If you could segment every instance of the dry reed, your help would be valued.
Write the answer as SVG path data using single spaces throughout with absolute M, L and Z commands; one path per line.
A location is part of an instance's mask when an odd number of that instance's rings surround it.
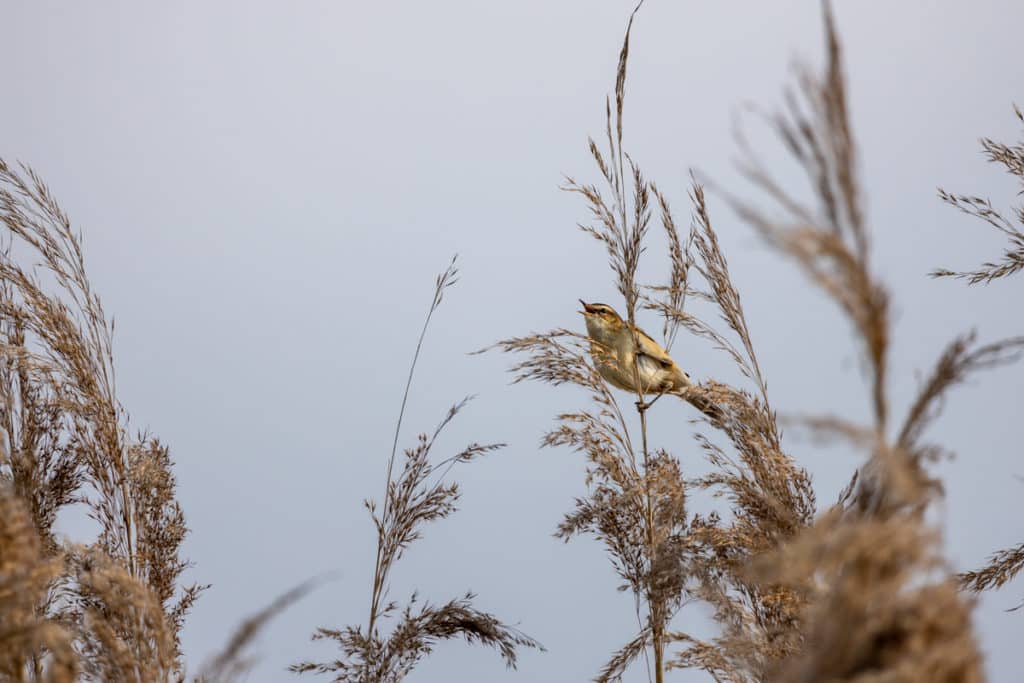
M 665 347 L 671 348 L 681 327 L 725 351 L 754 386 L 752 392 L 709 380 L 689 390 L 711 425 L 733 445 L 734 457 L 708 438 L 698 440 L 717 472 L 697 481 L 687 481 L 679 460 L 667 450 L 648 448 L 646 412 L 639 409 L 639 429 L 632 424 L 591 360 L 589 339 L 565 329 L 498 342 L 498 349 L 527 356 L 511 368 L 517 380 L 539 380 L 555 385 L 571 383 L 588 390 L 593 408 L 558 415 L 559 425 L 544 437 L 544 446 L 568 446 L 588 457 L 587 492 L 559 527 L 558 535 L 566 540 L 580 534 L 591 534 L 603 543 L 617 572 L 634 597 L 640 632 L 609 659 L 595 680 L 619 680 L 631 662 L 644 655 L 652 679 L 661 682 L 669 666 L 697 666 L 723 677 L 735 668 L 723 639 L 708 643 L 670 629 L 671 621 L 688 600 L 702 599 L 714 604 L 719 620 L 730 628 L 752 632 L 776 658 L 789 650 L 768 642 L 780 623 L 790 623 L 797 602 L 794 593 L 753 584 L 740 571 L 752 558 L 809 523 L 815 505 L 808 475 L 782 450 L 781 438 L 736 288 L 711 223 L 702 188 L 695 183 L 691 195 L 696 214 L 687 240 L 682 239 L 666 197 L 623 149 L 623 115 L 631 17 L 617 67 L 614 108 L 606 101 L 607 152 L 590 139 L 590 149 L 606 189 L 568 179 L 564 189 L 583 196 L 593 222 L 578 227 L 604 245 L 629 322 L 635 322 L 637 310 L 655 310 L 662 316 Z M 655 200 L 669 244 L 670 277 L 665 285 L 640 285 L 637 275 Z M 714 490 L 732 503 L 728 523 L 720 514 L 693 515 L 686 506 L 687 489 L 694 486 Z M 710 303 L 729 329 L 724 333 L 684 310 L 688 298 Z M 686 644 L 671 663 L 664 652 L 672 641 Z
M 798 649 L 766 670 L 768 681 L 982 681 L 981 659 L 970 622 L 971 603 L 957 593 L 957 585 L 938 549 L 939 532 L 924 521 L 922 511 L 941 489 L 925 468 L 944 448 L 922 441 L 927 427 L 938 417 L 944 393 L 975 371 L 1015 361 L 1024 339 L 1016 338 L 978 347 L 971 333 L 952 340 L 908 408 L 894 438 L 889 436 L 892 411 L 888 395 L 889 305 L 892 296 L 870 267 L 870 236 L 862 205 L 838 39 L 828 3 L 824 4 L 827 65 L 820 79 L 804 69 L 799 75 L 799 93 L 786 93 L 787 112 L 772 118 L 774 128 L 789 153 L 806 172 L 818 203 L 804 206 L 778 184 L 746 147 L 747 161 L 740 167 L 749 180 L 781 208 L 786 220 L 770 218 L 768 213 L 730 195 L 727 201 L 767 242 L 795 261 L 813 283 L 823 289 L 849 319 L 866 360 L 874 424 L 865 427 L 834 416 L 810 418 L 806 423 L 821 434 L 848 439 L 869 455 L 838 503 L 807 528 L 752 564 L 751 576 L 769 585 L 788 586 L 802 596 L 804 606 L 798 614 Z
M 396 423 L 393 446 L 388 462 L 384 501 L 379 512 L 375 501 L 364 501 L 377 531 L 377 549 L 367 626 L 349 626 L 342 629 L 317 628 L 312 640 L 334 641 L 342 652 L 342 658 L 319 662 L 303 661 L 290 667 L 292 672 L 333 674 L 333 680 L 354 683 L 399 683 L 432 649 L 436 642 L 459 637 L 496 648 L 508 667 L 516 668 L 518 647 L 541 648 L 538 642 L 474 606 L 475 594 L 469 593 L 441 604 L 425 603 L 415 591 L 407 603 L 401 607 L 389 597 L 391 573 L 409 545 L 422 537 L 422 525 L 447 517 L 455 511 L 460 492 L 457 483 L 447 483 L 444 479 L 454 466 L 467 463 L 500 448 L 505 444 L 471 444 L 455 454 L 437 462 L 431 462 L 432 451 L 441 432 L 469 402 L 470 396 L 452 406 L 432 434 L 419 434 L 416 445 L 404 451 L 399 471 L 395 469 L 398 443 L 408 397 L 423 341 L 432 317 L 442 301 L 446 289 L 456 283 L 457 271 L 454 257 L 447 269 L 437 277 L 430 307 L 416 346 Z M 395 622 L 388 634 L 379 627 L 384 621 Z
M 1017 225 L 992 207 L 991 200 L 973 195 L 954 194 L 940 188 L 938 192 L 941 200 L 967 214 L 978 218 L 1002 233 L 1010 241 L 1000 261 L 983 263 L 978 269 L 958 272 L 938 268 L 931 273 L 935 277 L 952 277 L 965 280 L 970 284 L 986 283 L 1018 273 L 1024 268 L 1024 205 L 1013 207 L 1012 212 Z M 995 552 L 989 559 L 986 565 L 979 569 L 962 573 L 959 577 L 962 586 L 973 591 L 981 591 L 1002 586 L 1018 574 L 1024 566 L 1024 544 Z M 988 138 L 982 138 L 981 145 L 985 156 L 989 162 L 999 164 L 1021 187 L 1019 194 L 1024 193 L 1024 141 L 1012 145 L 996 142 Z M 1018 120 L 1024 123 L 1024 113 L 1014 105 L 1014 112 Z
M 743 137 L 741 172 L 773 206 L 770 210 L 722 189 L 723 202 L 830 297 L 848 320 L 867 367 L 870 425 L 829 414 L 799 420 L 816 437 L 845 440 L 866 454 L 837 503 L 819 510 L 809 475 L 787 452 L 742 304 L 700 183 L 690 185 L 691 227 L 684 237 L 666 196 L 624 149 L 624 111 L 631 28 L 642 1 L 629 17 L 616 71 L 614 99 L 606 99 L 606 147 L 588 141 L 602 184 L 583 184 L 568 177 L 564 189 L 583 197 L 591 218 L 579 228 L 603 244 L 629 324 L 646 312 L 659 315 L 666 350 L 683 338 L 724 352 L 743 378 L 741 387 L 706 378 L 686 398 L 702 411 L 691 452 L 702 452 L 712 470 L 690 479 L 673 451 L 648 444 L 648 412 L 640 405 L 635 420 L 600 375 L 589 338 L 569 329 L 506 339 L 495 347 L 521 356 L 511 369 L 516 379 L 582 387 L 589 405 L 560 414 L 542 444 L 568 447 L 587 458 L 586 491 L 558 526 L 557 537 L 593 536 L 600 541 L 635 606 L 638 632 L 599 668 L 595 681 L 617 681 L 641 658 L 650 679 L 661 683 L 672 668 L 697 668 L 719 681 L 975 682 L 984 679 L 971 623 L 972 600 L 958 589 L 983 590 L 1005 584 L 1024 567 L 1024 544 L 996 553 L 984 568 L 954 577 L 939 551 L 940 532 L 922 514 L 942 491 L 928 466 L 947 449 L 925 439 L 948 391 L 979 371 L 1015 362 L 1024 348 L 1024 336 L 980 345 L 972 332 L 952 338 L 899 420 L 890 401 L 891 290 L 873 272 L 871 236 L 863 205 L 839 42 L 829 6 L 823 5 L 827 64 L 821 76 L 803 68 L 785 98 L 785 112 L 768 118 L 781 143 L 806 174 L 815 201 L 803 204 L 761 164 Z M 0 217 L 9 235 L 0 254 L 0 647 L 0 681 L 183 681 L 179 636 L 185 616 L 204 586 L 182 586 L 180 546 L 188 530 L 178 502 L 169 450 L 153 437 L 128 434 L 128 414 L 116 397 L 112 344 L 113 328 L 86 276 L 79 235 L 36 174 L 0 162 Z M 340 658 L 294 664 L 291 671 L 330 674 L 336 682 L 400 682 L 441 641 L 459 637 L 496 648 L 508 667 L 515 667 L 519 648 L 540 644 L 475 606 L 472 592 L 435 605 L 414 594 L 402 606 L 388 594 L 395 566 L 426 524 L 454 513 L 460 490 L 446 479 L 451 470 L 503 446 L 474 443 L 444 460 L 432 458 L 438 437 L 469 401 L 454 404 L 434 430 L 397 455 L 405 408 L 425 333 L 456 273 L 454 260 L 439 277 L 411 364 L 388 462 L 383 503 L 365 501 L 378 537 L 367 625 L 317 629 L 312 639 L 334 642 Z M 967 271 L 936 270 L 931 274 L 984 284 L 1024 270 L 1024 232 L 981 197 L 939 191 L 941 200 L 999 230 L 1011 242 L 1001 259 Z M 252 663 L 245 651 L 266 622 L 311 589 L 308 581 L 245 620 L 197 681 L 237 681 Z M 655 213 L 667 240 L 668 282 L 644 284 L 640 266 Z M 58 513 L 78 505 L 98 522 L 99 536 L 80 543 L 60 542 L 52 531 Z M 719 631 L 704 639 L 675 628 L 675 617 L 695 600 L 709 606 Z M 981 143 L 987 158 L 1024 183 L 1024 147 L 985 140 Z M 711 510 L 694 511 L 689 495 L 698 489 L 714 493 Z M 1024 227 L 1024 207 L 1015 207 L 1015 222 Z
M 78 672 L 78 660 L 73 649 L 71 631 L 63 625 L 47 617 L 40 607 L 46 604 L 49 591 L 62 572 L 62 557 L 48 555 L 36 531 L 35 521 L 25 502 L 13 490 L 8 482 L 0 486 L 0 680 L 21 681 L 40 681 L 48 683 L 65 683 L 75 680 Z
M 928 426 L 937 418 L 945 392 L 978 370 L 1014 362 L 1024 341 L 1021 337 L 979 346 L 971 333 L 952 340 L 893 432 L 889 393 L 890 291 L 872 272 L 870 235 L 863 210 L 838 39 L 828 4 L 824 5 L 827 64 L 822 77 L 801 69 L 796 90 L 786 92 L 786 112 L 769 119 L 781 142 L 808 177 L 816 204 L 799 203 L 761 164 L 741 136 L 743 175 L 787 216 L 783 221 L 731 193 L 721 191 L 726 203 L 768 242 L 788 257 L 835 302 L 849 320 L 866 361 L 873 425 L 861 426 L 836 416 L 809 416 L 802 422 L 820 436 L 844 437 L 869 455 L 836 505 L 818 512 L 809 476 L 786 454 L 741 303 L 712 224 L 703 188 L 695 182 L 690 193 L 695 212 L 688 240 L 681 239 L 667 199 L 623 149 L 623 108 L 629 28 L 619 57 L 614 108 L 607 102 L 607 153 L 592 140 L 589 146 L 608 192 L 569 178 L 565 188 L 585 198 L 592 221 L 580 228 L 603 243 L 630 323 L 640 308 L 661 314 L 666 348 L 682 328 L 727 354 L 752 387 L 746 390 L 708 379 L 694 390 L 716 409 L 704 413 L 712 433 L 695 436 L 713 471 L 696 480 L 685 480 L 679 460 L 663 449 L 648 450 L 644 410 L 639 411 L 639 435 L 592 363 L 586 337 L 564 329 L 499 342 L 500 350 L 526 355 L 511 368 L 517 379 L 576 385 L 589 391 L 592 409 L 562 413 L 543 445 L 568 446 L 588 457 L 587 492 L 558 529 L 562 538 L 588 533 L 603 542 L 615 568 L 636 601 L 640 633 L 610 658 L 595 680 L 618 680 L 632 661 L 649 652 L 648 677 L 660 683 L 668 666 L 703 669 L 718 681 L 981 681 L 980 656 L 971 631 L 970 603 L 957 593 L 956 584 L 938 550 L 938 533 L 920 514 L 941 489 L 926 468 L 945 449 L 923 439 Z M 671 277 L 666 285 L 639 285 L 638 270 L 654 198 L 667 234 Z M 709 603 L 721 632 L 708 641 L 671 629 L 671 619 L 692 599 Z M 687 492 L 695 487 L 710 489 L 729 506 L 699 514 L 687 509 Z M 683 309 L 688 301 L 711 306 L 725 326 L 724 331 Z M 986 143 L 990 156 L 1013 170 L 1017 149 Z M 669 663 L 662 652 L 673 641 L 681 647 Z M 1010 550 L 997 558 L 1004 567 L 1019 560 Z
M 24 502 L 45 558 L 64 561 L 34 606 L 41 620 L 68 628 L 79 655 L 82 676 L 113 681 L 118 670 L 126 680 L 166 680 L 181 669 L 179 635 L 185 615 L 204 587 L 181 585 L 180 576 L 189 564 L 178 553 L 188 529 L 175 496 L 175 483 L 169 451 L 154 438 L 128 434 L 128 414 L 116 397 L 112 347 L 113 328 L 87 278 L 79 237 L 43 182 L 30 168 L 15 168 L 0 160 L 0 219 L 8 231 L 0 261 L 0 419 L 7 445 L 0 481 Z M 98 523 L 99 534 L 86 545 L 60 547 L 52 532 L 57 513 L 70 506 L 80 506 Z M 39 673 L 27 667 L 21 680 L 35 680 Z
M 1014 220 L 1008 219 L 993 207 L 989 199 L 973 195 L 953 194 L 939 187 L 939 197 L 946 203 L 969 215 L 976 217 L 1002 233 L 1010 241 L 1000 261 L 987 262 L 977 269 L 968 271 L 953 271 L 946 269 L 936 269 L 931 274 L 935 277 L 951 277 L 967 280 L 968 284 L 989 283 L 994 280 L 1014 274 L 1024 269 L 1024 231 L 1024 204 L 1012 208 Z M 1009 145 L 986 138 L 981 138 L 981 145 L 987 161 L 1000 165 L 1024 188 L 1024 141 Z M 1024 123 L 1024 112 L 1014 105 L 1014 112 L 1019 122 Z

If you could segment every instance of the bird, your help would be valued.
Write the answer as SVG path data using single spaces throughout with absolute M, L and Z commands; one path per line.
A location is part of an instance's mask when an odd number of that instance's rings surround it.
M 657 394 L 651 402 L 637 401 L 637 407 L 643 412 L 664 394 L 672 394 L 684 399 L 713 419 L 721 418 L 721 410 L 704 396 L 688 391 L 695 384 L 688 374 L 676 363 L 665 349 L 640 328 L 625 321 L 611 306 L 600 303 L 588 303 L 580 299 L 583 308 L 580 312 L 584 317 L 591 346 L 591 354 L 601 377 L 611 385 L 623 390 L 643 395 Z

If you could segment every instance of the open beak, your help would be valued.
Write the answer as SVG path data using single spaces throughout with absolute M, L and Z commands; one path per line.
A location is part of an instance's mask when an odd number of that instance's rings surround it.
M 582 315 L 587 315 L 592 313 L 592 307 L 581 299 L 579 301 L 583 307 L 583 310 L 579 311 Z

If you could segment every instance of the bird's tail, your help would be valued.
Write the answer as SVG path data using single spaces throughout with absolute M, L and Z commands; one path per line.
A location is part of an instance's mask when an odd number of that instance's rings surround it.
M 691 386 L 677 393 L 678 396 L 692 405 L 714 422 L 720 422 L 724 417 L 724 413 L 722 409 L 696 386 Z

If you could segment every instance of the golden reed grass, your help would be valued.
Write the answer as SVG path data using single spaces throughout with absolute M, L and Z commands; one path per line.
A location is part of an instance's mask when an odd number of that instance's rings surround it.
M 666 350 L 683 338 L 724 352 L 742 376 L 741 387 L 708 378 L 694 388 L 699 433 L 675 450 L 706 457 L 711 473 L 690 479 L 677 453 L 648 444 L 647 411 L 624 408 L 594 367 L 589 339 L 570 328 L 506 339 L 494 347 L 517 356 L 514 378 L 583 387 L 589 402 L 561 413 L 543 445 L 568 447 L 587 459 L 586 491 L 557 527 L 561 539 L 591 536 L 600 541 L 636 607 L 637 633 L 596 667 L 596 681 L 615 681 L 642 662 L 649 680 L 661 682 L 676 668 L 702 669 L 715 681 L 965 682 L 982 681 L 981 657 L 972 630 L 970 593 L 1004 585 L 1024 567 L 1024 545 L 997 552 L 982 569 L 955 576 L 939 551 L 940 531 L 923 514 L 942 491 L 929 466 L 947 450 L 926 438 L 946 392 L 978 371 L 1017 360 L 1024 337 L 979 344 L 972 332 L 952 338 L 910 403 L 899 411 L 890 397 L 891 304 L 894 295 L 872 268 L 871 231 L 865 216 L 837 32 L 827 3 L 823 8 L 827 63 L 821 75 L 802 68 L 781 112 L 769 119 L 780 142 L 806 174 L 814 201 L 802 203 L 757 158 L 742 136 L 740 170 L 751 186 L 742 193 L 715 187 L 714 196 L 827 294 L 845 316 L 868 370 L 868 425 L 834 415 L 806 415 L 798 420 L 815 438 L 847 440 L 865 454 L 837 502 L 819 506 L 810 477 L 787 451 L 742 303 L 712 221 L 712 207 L 701 183 L 690 186 L 691 221 L 685 231 L 665 195 L 624 149 L 624 115 L 632 13 L 620 53 L 613 97 L 607 99 L 605 141 L 588 143 L 600 178 L 596 185 L 566 178 L 565 189 L 582 197 L 590 217 L 580 228 L 604 247 L 628 322 L 643 314 L 660 316 Z M 87 278 L 78 235 L 35 172 L 0 162 L 0 218 L 6 228 L 0 266 L 0 681 L 186 681 L 179 636 L 189 610 L 206 586 L 182 584 L 181 542 L 188 532 L 167 447 L 151 435 L 130 435 L 126 410 L 115 395 L 112 328 Z M 494 647 L 511 668 L 520 649 L 540 644 L 475 606 L 471 592 L 436 604 L 413 593 L 403 604 L 391 599 L 389 581 L 407 546 L 421 538 L 426 524 L 453 514 L 460 493 L 450 471 L 502 446 L 474 443 L 448 458 L 434 458 L 435 440 L 469 400 L 451 406 L 438 426 L 398 454 L 406 402 L 428 324 L 457 275 L 454 261 L 437 279 L 401 402 L 381 503 L 365 502 L 378 540 L 366 624 L 314 630 L 313 638 L 338 648 L 332 657 L 298 662 L 291 671 L 325 674 L 340 682 L 399 682 L 442 640 L 457 638 Z M 1000 258 L 970 271 L 935 270 L 932 275 L 986 284 L 1024 270 L 1024 206 L 1007 218 L 982 197 L 939 191 L 940 200 L 995 227 L 1010 243 Z M 268 620 L 313 588 L 315 580 L 291 589 L 245 620 L 193 681 L 237 681 L 253 661 L 247 650 Z M 99 524 L 97 537 L 76 542 L 58 540 L 52 528 L 59 512 L 70 507 L 82 508 Z M 653 220 L 665 232 L 667 281 L 643 283 L 641 268 Z M 985 155 L 1024 184 L 1024 146 L 982 140 Z M 719 630 L 705 639 L 679 629 L 677 615 L 694 602 L 708 607 Z M 713 493 L 711 508 L 694 509 L 691 493 Z
M 567 179 L 566 189 L 583 196 L 591 219 L 581 230 L 603 243 L 630 322 L 639 308 L 661 314 L 666 347 L 682 328 L 727 354 L 750 385 L 736 388 L 709 378 L 699 388 L 720 411 L 705 418 L 695 441 L 713 467 L 711 475 L 687 480 L 680 460 L 665 449 L 648 449 L 644 412 L 632 420 L 594 370 L 585 339 L 568 329 L 504 340 L 497 347 L 525 357 L 512 367 L 516 379 L 575 384 L 591 393 L 591 407 L 563 413 L 544 444 L 570 446 L 588 458 L 587 493 L 558 528 L 564 538 L 588 533 L 600 540 L 637 606 L 639 633 L 609 658 L 594 680 L 618 680 L 633 661 L 643 657 L 650 680 L 661 681 L 672 667 L 697 668 L 719 681 L 981 681 L 980 655 L 971 631 L 970 600 L 963 597 L 938 548 L 939 531 L 925 523 L 922 513 L 940 490 L 926 466 L 945 450 L 923 439 L 946 391 L 976 371 L 1015 361 L 1024 342 L 1020 337 L 979 346 L 971 333 L 954 337 L 898 422 L 889 398 L 890 290 L 872 273 L 870 232 L 863 209 L 838 38 L 828 5 L 824 6 L 827 65 L 820 76 L 804 68 L 786 98 L 786 110 L 769 119 L 784 148 L 805 171 L 815 203 L 804 205 L 761 165 L 741 135 L 741 171 L 752 187 L 743 195 L 718 189 L 726 205 L 822 289 L 846 316 L 868 367 L 872 424 L 858 425 L 837 415 L 807 416 L 800 421 L 819 437 L 844 438 L 862 449 L 866 457 L 838 502 L 819 509 L 809 477 L 786 452 L 741 302 L 715 231 L 703 187 L 695 181 L 689 194 L 693 210 L 689 237 L 683 241 L 666 197 L 623 149 L 623 108 L 630 30 L 620 54 L 614 101 L 607 104 L 606 150 L 589 141 L 603 187 Z M 639 284 L 638 261 L 655 210 L 668 237 L 669 282 Z M 710 606 L 720 634 L 706 641 L 673 628 L 673 616 L 695 600 Z M 687 509 L 688 491 L 710 489 L 725 508 L 699 512 Z M 988 154 L 1013 172 L 1018 149 L 984 142 Z M 1016 561 L 1010 550 L 994 558 L 1002 567 Z M 711 317 L 683 310 L 688 303 L 705 308 Z M 746 197 L 759 194 L 772 205 L 766 209 Z M 991 223 L 991 213 L 975 211 Z
M 431 434 L 420 434 L 415 445 L 404 451 L 400 471 L 395 469 L 398 443 L 410 388 L 425 335 L 432 317 L 442 301 L 445 291 L 458 280 L 454 257 L 447 269 L 437 277 L 430 307 L 414 353 L 397 420 L 392 450 L 388 461 L 384 500 L 380 508 L 371 500 L 364 501 L 377 533 L 377 548 L 368 621 L 365 628 L 359 625 L 338 629 L 318 627 L 312 639 L 335 642 L 343 656 L 320 662 L 306 661 L 293 665 L 290 670 L 297 673 L 334 673 L 334 680 L 355 683 L 366 681 L 400 682 L 439 641 L 462 637 L 468 642 L 487 645 L 497 649 L 508 667 L 515 668 L 519 647 L 541 648 L 539 643 L 488 613 L 478 610 L 473 603 L 475 595 L 470 592 L 440 604 L 425 602 L 415 591 L 403 607 L 389 597 L 389 587 L 392 570 L 409 545 L 422 537 L 424 524 L 452 515 L 460 495 L 458 485 L 445 480 L 452 468 L 502 448 L 504 444 L 470 444 L 456 454 L 432 463 L 431 457 L 437 438 L 472 398 L 467 397 L 451 407 Z M 387 631 L 380 628 L 384 621 L 394 622 Z

